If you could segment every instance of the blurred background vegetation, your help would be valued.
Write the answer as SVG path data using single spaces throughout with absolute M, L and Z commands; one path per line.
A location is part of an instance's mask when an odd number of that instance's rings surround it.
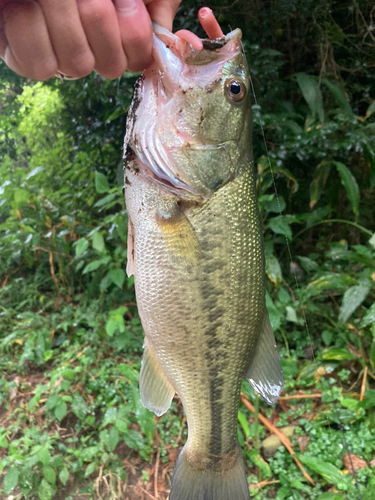
M 255 408 L 255 413 L 240 403 L 238 433 L 243 449 L 251 496 L 257 499 L 369 500 L 375 498 L 375 7 L 368 0 L 233 0 L 209 3 L 225 31 L 240 26 L 254 87 L 254 157 L 258 175 L 258 190 L 267 261 L 267 305 L 279 345 L 286 381 L 283 395 L 275 409 L 262 404 L 245 381 L 242 391 Z M 177 397 L 168 413 L 158 420 L 139 403 L 138 381 L 143 335 L 135 304 L 133 278 L 125 277 L 127 218 L 122 192 L 123 177 L 121 151 L 126 119 L 136 76 L 129 73 L 112 82 L 93 74 L 79 81 L 35 83 L 16 76 L 1 62 L 0 73 L 0 498 L 51 500 L 166 498 L 174 463 L 186 436 L 185 418 Z M 178 14 L 174 29 L 187 28 L 203 35 L 197 24 L 197 9 L 206 4 L 185 0 Z M 282 443 L 264 439 L 270 435 L 261 417 L 288 434 L 295 454 L 303 464 L 305 476 Z

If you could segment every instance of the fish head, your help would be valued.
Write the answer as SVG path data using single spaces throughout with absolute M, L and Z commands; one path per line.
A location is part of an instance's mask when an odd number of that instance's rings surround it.
M 189 43 L 159 26 L 155 26 L 153 38 L 154 64 L 145 71 L 136 91 L 136 109 L 130 113 L 126 140 L 140 160 L 158 181 L 176 190 L 182 190 L 185 194 L 208 198 L 221 186 L 241 174 L 251 160 L 251 120 L 250 81 L 246 61 L 241 44 L 241 31 L 236 29 L 223 38 L 212 40 L 203 40 L 203 49 L 199 50 L 193 47 Z

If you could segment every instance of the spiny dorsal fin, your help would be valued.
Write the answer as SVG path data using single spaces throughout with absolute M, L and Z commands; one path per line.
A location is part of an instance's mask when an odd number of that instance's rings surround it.
M 249 368 L 245 376 L 253 387 L 263 398 L 270 405 L 275 404 L 279 397 L 283 387 L 284 380 L 279 356 L 276 349 L 276 342 L 269 319 L 267 311 L 265 311 L 262 327 L 255 353 Z
M 166 412 L 170 406 L 172 400 L 175 393 L 174 389 L 167 379 L 162 371 L 158 362 L 152 349 L 148 344 L 147 339 L 145 339 L 144 348 L 139 382 L 140 388 L 140 395 L 142 404 L 148 409 L 153 412 L 158 416 L 160 416 Z
M 198 240 L 193 228 L 188 219 L 177 203 L 169 212 L 159 212 L 157 219 L 159 226 L 163 233 L 167 247 L 173 258 L 181 259 L 191 264 L 196 264 L 201 257 L 202 253 Z

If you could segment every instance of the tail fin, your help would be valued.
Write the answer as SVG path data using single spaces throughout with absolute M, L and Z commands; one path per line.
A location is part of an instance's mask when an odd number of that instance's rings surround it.
M 194 469 L 187 458 L 186 446 L 182 451 L 176 464 L 173 475 L 169 500 L 249 500 L 249 491 L 240 449 L 234 461 L 233 456 L 227 461 L 224 457 L 222 462 L 223 466 L 221 471 L 210 469 Z M 233 467 L 227 470 L 225 466 L 233 460 Z

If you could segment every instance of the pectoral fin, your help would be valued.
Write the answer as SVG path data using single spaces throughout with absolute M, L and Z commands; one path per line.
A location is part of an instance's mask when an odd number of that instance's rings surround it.
M 275 339 L 267 312 L 265 312 L 262 328 L 255 353 L 250 366 L 245 376 L 253 387 L 264 399 L 270 405 L 275 404 L 279 397 L 283 387 L 284 380 L 279 356 L 277 352 Z
M 161 369 L 153 351 L 145 339 L 144 352 L 142 360 L 139 384 L 140 386 L 140 395 L 142 404 L 148 409 L 153 412 L 158 416 L 160 416 L 166 412 L 170 406 L 172 400 L 175 393 L 174 389 L 165 376 Z
M 128 277 L 132 276 L 134 273 L 134 227 L 132 222 L 130 218 L 129 217 L 128 224 L 128 228 L 127 249 L 127 263 L 126 272 Z
M 196 235 L 193 228 L 188 219 L 177 203 L 170 211 L 164 213 L 160 212 L 157 218 L 158 223 L 163 233 L 167 247 L 170 252 L 172 257 L 183 260 L 192 264 L 196 264 L 201 256 L 202 252 Z

